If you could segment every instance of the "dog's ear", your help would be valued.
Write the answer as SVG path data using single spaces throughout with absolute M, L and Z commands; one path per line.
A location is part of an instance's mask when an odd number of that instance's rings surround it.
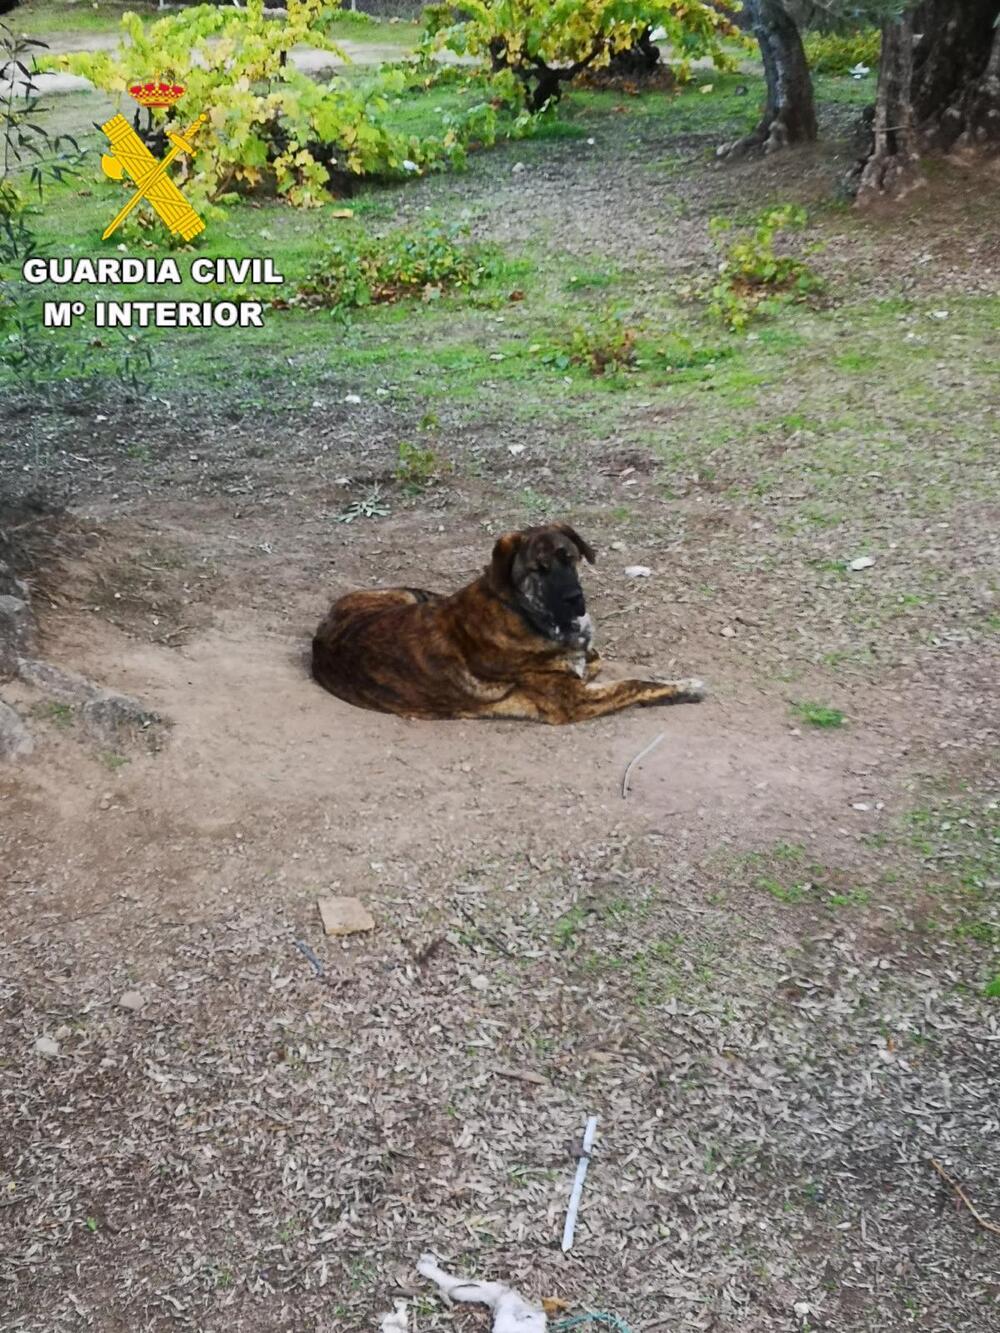
M 575 544 L 579 551 L 592 566 L 595 562 L 596 554 L 593 548 L 570 526 L 564 523 L 557 523 L 553 526 Z
M 499 591 L 510 589 L 512 578 L 512 566 L 523 539 L 522 532 L 509 532 L 502 535 L 496 542 L 494 546 L 490 565 L 486 571 L 493 587 Z

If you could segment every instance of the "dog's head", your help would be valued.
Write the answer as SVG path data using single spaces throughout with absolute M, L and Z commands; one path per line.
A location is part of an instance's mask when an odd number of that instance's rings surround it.
M 490 565 L 486 572 L 490 584 L 497 592 L 511 598 L 535 628 L 547 638 L 576 647 L 589 647 L 593 632 L 578 574 L 580 556 L 593 565 L 596 552 L 567 524 L 557 523 L 504 534 L 495 544 Z

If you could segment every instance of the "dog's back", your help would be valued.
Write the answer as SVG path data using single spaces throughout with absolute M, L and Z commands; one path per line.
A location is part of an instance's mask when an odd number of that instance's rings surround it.
M 336 601 L 317 630 L 312 643 L 312 673 L 315 680 L 332 694 L 355 705 L 382 711 L 406 711 L 409 693 L 403 683 L 412 673 L 412 643 L 416 626 L 409 623 L 418 607 L 442 600 L 439 594 L 416 588 L 394 588 L 352 592 Z

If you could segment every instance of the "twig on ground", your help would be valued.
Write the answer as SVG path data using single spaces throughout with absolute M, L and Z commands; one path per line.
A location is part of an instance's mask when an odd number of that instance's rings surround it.
M 322 977 L 324 973 L 324 968 L 322 962 L 308 945 L 303 941 L 296 939 L 293 944 L 304 956 L 313 968 L 314 972 L 317 977 Z
M 623 799 L 627 799 L 629 787 L 629 779 L 633 768 L 663 740 L 665 733 L 661 732 L 642 750 L 628 763 L 622 780 L 621 793 Z
M 980 1214 L 962 1187 L 948 1175 L 938 1160 L 931 1158 L 930 1163 L 942 1178 L 954 1191 L 958 1197 L 972 1215 L 975 1220 L 982 1228 L 1000 1236 L 1000 1225 L 985 1218 Z
M 508 957 L 514 956 L 511 950 L 497 938 L 482 929 L 475 919 L 460 903 L 457 909 L 462 917 L 472 926 L 479 935 Z

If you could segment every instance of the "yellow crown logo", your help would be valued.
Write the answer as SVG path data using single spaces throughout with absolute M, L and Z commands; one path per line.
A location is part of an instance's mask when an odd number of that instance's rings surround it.
M 174 106 L 183 94 L 184 86 L 160 81 L 149 81 L 144 83 L 137 83 L 129 87 L 129 93 L 141 105 L 148 108 L 168 108 Z

